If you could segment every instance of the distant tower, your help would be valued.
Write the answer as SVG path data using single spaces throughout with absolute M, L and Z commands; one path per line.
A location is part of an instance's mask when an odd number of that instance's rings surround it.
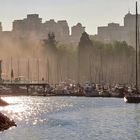
M 85 27 L 83 27 L 81 23 L 78 23 L 78 24 L 72 27 L 71 30 L 71 40 L 72 44 L 77 45 L 78 45 L 79 41 L 80 41 L 80 37 L 83 35 L 81 34 L 85 32 Z
M 81 37 L 82 33 L 85 32 L 85 27 L 83 27 L 81 23 L 77 23 L 77 25 L 72 27 L 71 29 L 72 35 L 73 36 L 75 36 L 78 37 L 76 36 Z

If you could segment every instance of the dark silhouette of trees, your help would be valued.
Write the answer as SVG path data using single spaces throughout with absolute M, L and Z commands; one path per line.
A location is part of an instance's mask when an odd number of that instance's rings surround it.
M 48 50 L 48 52 L 56 52 L 57 49 L 56 48 L 57 42 L 56 42 L 54 33 L 53 32 L 48 34 L 48 39 L 44 39 L 43 41 L 43 45 L 46 50 Z
M 78 82 L 90 80 L 91 78 L 91 74 L 90 76 L 91 71 L 91 67 L 92 51 L 93 45 L 91 39 L 90 41 L 89 35 L 85 32 L 84 32 L 81 37 L 80 40 L 78 47 Z
M 54 33 L 52 32 L 53 33 L 48 33 L 48 38 L 43 40 L 43 46 L 44 50 L 43 50 L 44 52 L 43 53 L 45 54 L 45 58 L 43 59 L 46 59 L 46 65 L 47 63 L 46 70 L 46 75 L 49 75 L 47 76 L 49 77 L 46 76 L 46 79 L 50 79 L 47 81 L 52 83 L 56 82 L 57 72 L 57 60 L 58 56 L 57 49 L 57 42 L 56 42 Z
M 90 39 L 89 35 L 85 32 L 82 34 L 77 50 L 75 46 L 72 50 L 72 47 L 64 44 L 57 44 L 56 39 L 55 41 L 55 36 L 53 33 L 49 33 L 47 39 L 43 40 L 43 45 L 44 51 L 46 58 L 45 58 L 47 63 L 46 67 L 49 67 L 45 70 L 48 70 L 49 76 L 50 81 L 56 81 L 58 82 L 63 81 L 67 78 L 73 79 L 78 81 L 78 82 L 82 83 L 86 81 L 96 82 L 96 83 L 104 81 L 106 83 L 133 83 L 133 78 L 135 74 L 135 67 L 134 69 L 135 61 L 135 50 L 125 42 L 121 42 L 117 41 L 112 43 L 105 43 L 93 40 Z
M 94 40 L 93 42 L 93 46 L 97 49 L 96 50 L 95 54 L 97 58 L 98 59 L 94 60 L 94 63 L 100 63 L 100 58 L 99 56 L 98 58 L 98 54 L 102 54 L 100 56 L 102 55 L 102 73 L 103 81 L 106 81 L 112 83 L 132 83 L 133 79 L 135 73 L 134 72 L 135 66 L 134 68 L 135 61 L 134 57 L 135 55 L 135 51 L 133 47 L 128 45 L 125 41 L 122 42 L 116 41 L 112 43 L 104 43 L 97 41 Z M 99 70 L 99 67 L 96 69 Z M 93 74 L 96 75 L 98 74 Z
M 79 49 L 84 49 L 88 50 L 89 48 L 87 47 L 92 47 L 92 44 L 93 46 L 91 39 L 90 41 L 89 35 L 85 32 L 84 32 L 81 37 L 80 40 L 79 45 Z

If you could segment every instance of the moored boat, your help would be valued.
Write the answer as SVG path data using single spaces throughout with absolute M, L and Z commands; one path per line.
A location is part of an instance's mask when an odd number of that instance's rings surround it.
M 138 29 L 139 31 L 138 24 L 138 14 L 137 1 L 136 4 L 136 17 L 135 15 L 136 19 L 136 49 L 135 54 L 136 52 L 136 60 L 135 71 L 136 69 L 135 82 L 136 82 L 135 89 L 134 91 L 131 91 L 131 93 L 125 93 L 124 100 L 125 102 L 130 103 L 140 103 L 140 96 L 138 86 L 138 63 L 139 65 L 138 56 L 139 51 L 138 46 L 138 41 L 139 43 L 138 39 L 139 35 L 138 37 L 139 34 Z
M 99 93 L 96 89 L 95 85 L 92 83 L 88 82 L 84 84 L 86 85 L 83 86 L 84 90 L 84 93 L 86 97 L 99 97 Z
M 6 106 L 10 104 L 8 103 L 2 99 L 0 97 L 0 106 Z
M 140 103 L 140 95 L 136 94 L 134 95 L 125 95 L 124 97 L 124 101 L 127 103 Z

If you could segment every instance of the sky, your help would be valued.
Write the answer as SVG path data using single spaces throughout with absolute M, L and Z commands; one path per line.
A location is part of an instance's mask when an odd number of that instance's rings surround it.
M 0 21 L 2 22 L 3 30 L 7 31 L 12 29 L 12 22 L 15 20 L 26 18 L 27 14 L 39 14 L 40 18 L 42 18 L 43 22 L 47 20 L 53 19 L 58 20 L 67 20 L 68 23 L 70 27 L 77 24 L 78 22 L 82 23 L 82 25 L 86 27 L 86 32 L 90 34 L 96 34 L 97 32 L 97 27 L 100 26 L 105 26 L 109 23 L 111 22 L 120 23 L 120 25 L 123 25 L 123 19 L 124 17 L 128 12 L 130 9 L 130 12 L 134 14 L 135 12 L 135 0 L 0 0 L 1 4 L 0 5 Z M 138 10 L 140 14 L 140 1 L 138 0 Z

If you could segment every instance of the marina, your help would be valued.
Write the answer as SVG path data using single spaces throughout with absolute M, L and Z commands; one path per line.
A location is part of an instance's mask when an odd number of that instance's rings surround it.
M 132 7 L 135 1 L 130 0 L 126 1 L 124 0 L 103 4 L 99 1 L 78 1 L 69 0 L 66 2 L 63 0 L 55 1 L 41 1 L 27 0 L 29 2 L 14 0 L 9 6 L 10 2 L 4 1 L 0 9 L 1 17 L 7 18 L 7 12 L 11 17 L 18 18 L 13 20 L 12 25 L 12 29 L 8 31 L 3 30 L 3 25 L 0 20 L 0 140 L 140 140 L 140 38 L 139 34 L 140 28 L 140 20 L 139 7 L 137 1 L 135 3 L 135 14 L 129 9 L 126 15 L 126 9 Z M 106 20 L 113 21 L 124 14 L 124 22 L 120 23 L 112 22 L 105 26 Z M 92 25 L 91 31 L 93 30 L 93 26 L 97 26 L 98 22 L 97 32 L 93 34 L 86 28 L 86 24 Z M 75 25 L 70 27 L 66 19 L 67 14 L 71 26 L 76 18 L 84 23 L 79 22 Z M 65 18 L 63 19 L 57 19 L 43 20 L 40 16 L 43 10 L 43 18 L 53 16 L 57 18 Z M 27 11 L 36 13 L 26 14 Z M 8 20 L 3 22 L 8 24 Z
M 112 86 L 108 84 L 104 85 L 87 82 L 84 84 L 79 84 L 63 82 L 62 83 L 53 85 L 51 85 L 47 83 L 1 83 L 0 86 L 0 95 L 3 96 L 8 96 L 14 95 L 19 96 L 17 95 L 39 96 L 77 96 L 96 97 L 114 97 L 123 98 L 125 94 L 128 94 L 135 91 L 135 87 L 134 87 L 130 85 L 123 85 L 119 84 L 113 85 Z

